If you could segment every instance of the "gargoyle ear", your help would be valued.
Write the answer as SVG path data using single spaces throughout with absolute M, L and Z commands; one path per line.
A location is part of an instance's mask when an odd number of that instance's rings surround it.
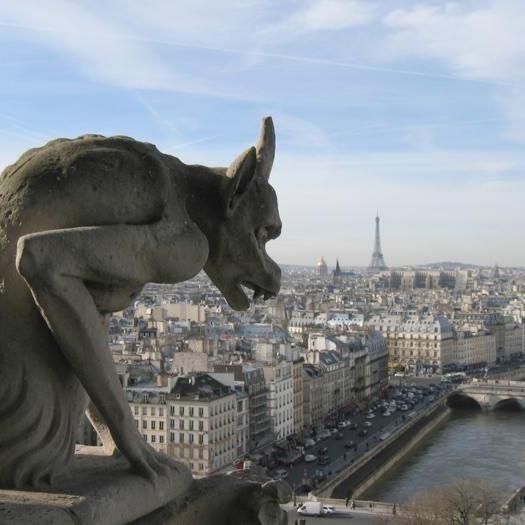
M 237 157 L 227 169 L 226 176 L 231 179 L 229 185 L 227 203 L 227 214 L 232 213 L 247 190 L 256 173 L 257 156 L 255 147 L 251 147 Z

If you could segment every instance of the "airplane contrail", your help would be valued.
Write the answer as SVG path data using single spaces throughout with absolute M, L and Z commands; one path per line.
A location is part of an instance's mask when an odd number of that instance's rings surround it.
M 373 72 L 441 79 L 490 85 L 513 86 L 509 83 L 480 79 L 444 73 L 439 73 L 371 65 L 330 59 L 261 51 L 195 44 L 172 40 L 125 35 L 116 33 L 105 33 L 104 36 L 117 39 L 126 40 L 193 49 L 205 50 L 213 52 L 282 60 L 360 70 Z M 0 22 L 0 26 L 44 32 L 66 33 L 52 28 L 32 26 L 33 25 Z

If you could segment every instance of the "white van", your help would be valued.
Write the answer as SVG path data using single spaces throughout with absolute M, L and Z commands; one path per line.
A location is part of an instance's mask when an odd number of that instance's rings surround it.
M 310 501 L 303 503 L 297 510 L 298 515 L 316 516 L 321 516 L 322 514 L 323 506 L 321 502 Z

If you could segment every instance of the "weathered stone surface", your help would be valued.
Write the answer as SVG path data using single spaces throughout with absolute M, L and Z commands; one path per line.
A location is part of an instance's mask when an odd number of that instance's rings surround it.
M 131 470 L 128 462 L 123 458 L 115 458 L 101 455 L 95 456 L 76 455 L 72 463 L 69 475 L 57 478 L 52 490 L 48 492 L 36 492 L 0 490 L 0 524 L 39 523 L 47 523 L 39 517 L 44 516 L 48 523 L 56 525 L 116 525 L 125 524 L 168 503 L 173 500 L 173 489 L 170 485 L 168 478 L 159 478 L 155 485 Z
M 74 496 L 59 494 L 52 494 L 35 492 L 0 490 L 0 524 L 5 525 L 33 525 L 37 523 L 40 525 L 78 525 L 74 515 L 70 510 L 82 502 L 84 498 L 80 496 Z
M 262 483 L 256 478 L 252 480 L 241 477 L 222 475 L 218 475 L 199 480 L 188 492 L 183 499 L 173 502 L 162 508 L 136 521 L 131 525 L 283 525 L 287 523 L 286 513 L 279 507 L 279 502 L 284 503 L 291 499 L 291 492 L 286 483 L 269 481 Z
M 93 407 L 89 415 L 100 431 L 107 452 L 116 447 L 145 482 L 160 487 L 160 500 L 177 498 L 194 485 L 188 468 L 153 450 L 141 437 L 120 386 L 107 344 L 104 323 L 106 314 L 128 307 L 147 282 L 174 283 L 184 281 L 204 269 L 234 309 L 244 309 L 250 304 L 241 284 L 254 289 L 254 297 L 274 295 L 280 288 L 280 270 L 264 251 L 266 241 L 279 235 L 281 227 L 275 192 L 268 183 L 275 147 L 273 123 L 265 118 L 259 143 L 239 156 L 228 168 L 189 166 L 147 144 L 125 137 L 84 136 L 74 140 L 58 139 L 41 148 L 30 150 L 0 174 L 0 488 L 55 492 L 61 487 L 68 496 L 76 485 L 63 484 L 64 477 L 80 464 L 74 458 L 74 433 L 90 399 Z M 152 507 L 143 503 L 150 493 L 144 488 L 143 497 L 130 500 L 129 504 L 150 513 Z M 120 485 L 108 480 L 111 498 L 121 498 Z M 125 485 L 132 480 L 121 471 Z M 86 503 L 75 503 L 76 510 Z
M 36 492 L 9 490 L 0 490 L 0 525 L 122 525 L 126 524 L 137 525 L 286 525 L 286 514 L 279 508 L 279 503 L 290 501 L 290 490 L 286 483 L 269 481 L 267 477 L 250 474 L 235 476 L 219 475 L 195 481 L 185 493 L 177 498 L 173 498 L 166 478 L 161 479 L 154 485 L 132 471 L 125 459 L 104 456 L 100 447 L 94 455 L 75 455 L 69 476 L 58 478 L 51 492 Z M 83 452 L 93 452 L 94 447 L 84 447 Z

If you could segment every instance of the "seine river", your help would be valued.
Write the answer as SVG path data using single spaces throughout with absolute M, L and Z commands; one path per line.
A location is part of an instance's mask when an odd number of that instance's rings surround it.
M 483 480 L 502 495 L 502 501 L 506 499 L 514 489 L 525 484 L 525 412 L 460 410 L 453 410 L 448 420 L 427 436 L 416 449 L 411 452 L 380 481 L 361 497 L 365 499 L 402 503 L 411 500 L 414 494 L 419 491 L 446 484 L 456 478 Z

